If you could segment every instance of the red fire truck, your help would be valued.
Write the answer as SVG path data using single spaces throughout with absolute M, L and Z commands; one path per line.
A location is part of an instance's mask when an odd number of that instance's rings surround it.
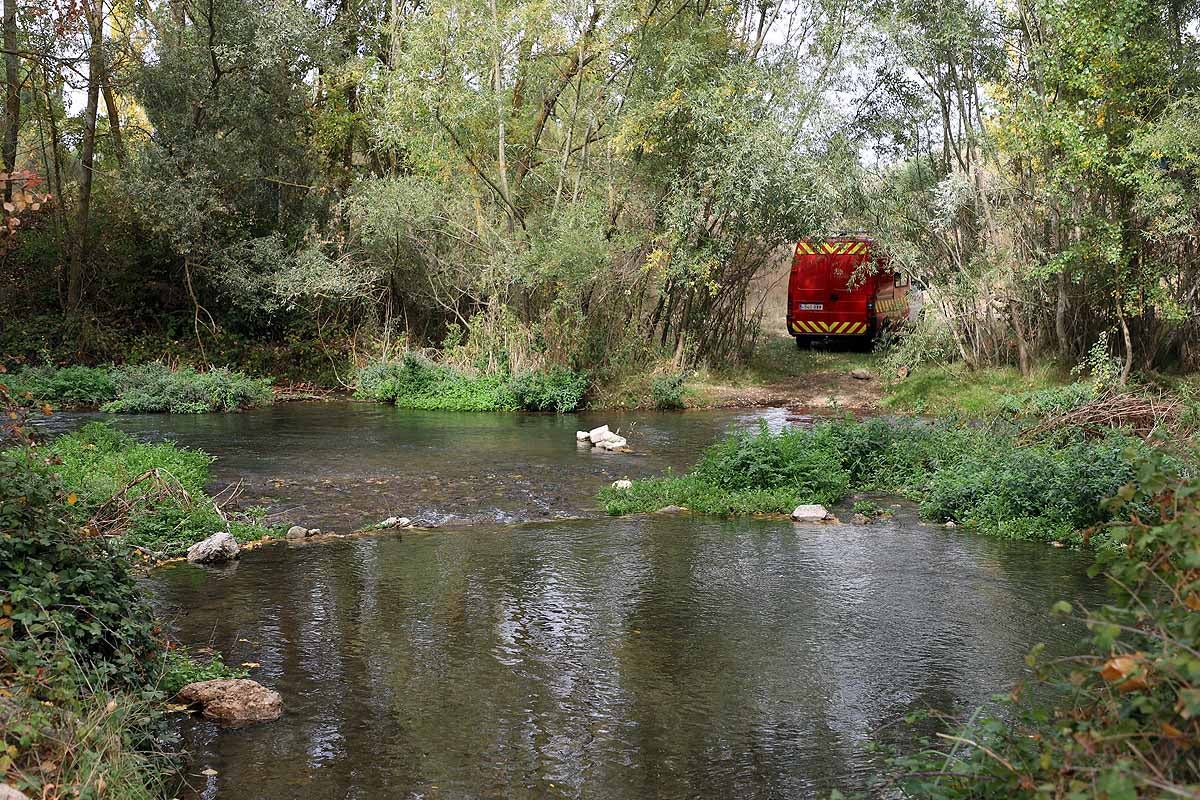
M 906 276 L 892 271 L 885 256 L 874 250 L 873 240 L 863 237 L 838 237 L 817 241 L 804 240 L 797 244 L 790 275 L 787 314 L 788 329 L 800 346 L 819 340 L 840 340 L 868 344 L 885 329 L 899 324 L 909 317 L 909 282 Z M 874 268 L 869 275 L 863 267 L 873 261 Z

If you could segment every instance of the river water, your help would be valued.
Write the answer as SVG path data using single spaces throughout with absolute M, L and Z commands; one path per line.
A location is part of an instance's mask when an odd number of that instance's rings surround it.
M 244 501 L 265 504 L 289 521 L 343 531 L 397 513 L 449 527 L 260 548 L 223 570 L 176 564 L 157 570 L 148 578 L 158 609 L 181 642 L 218 649 L 230 663 L 254 662 L 252 677 L 282 692 L 286 713 L 278 722 L 230 730 L 196 718 L 181 725 L 193 759 L 183 797 L 234 800 L 301 798 L 800 798 L 867 786 L 882 764 L 871 742 L 910 747 L 914 733 L 901 722 L 907 713 L 932 707 L 962 716 L 1022 678 L 1023 654 L 1038 641 L 1065 653 L 1082 634 L 1047 615 L 1055 599 L 1095 600 L 1100 589 L 1085 576 L 1087 556 L 1029 543 L 999 541 L 923 524 L 902 507 L 892 520 L 868 526 L 796 526 L 781 520 L 724 520 L 669 516 L 610 519 L 597 515 L 591 496 L 607 481 L 687 467 L 702 446 L 730 428 L 784 424 L 781 412 L 607 415 L 639 452 L 622 456 L 576 448 L 574 430 L 600 421 L 598 417 L 434 414 L 355 404 L 291 404 L 239 415 L 120 417 L 116 424 L 146 438 L 171 438 L 215 453 L 215 483 L 244 480 Z

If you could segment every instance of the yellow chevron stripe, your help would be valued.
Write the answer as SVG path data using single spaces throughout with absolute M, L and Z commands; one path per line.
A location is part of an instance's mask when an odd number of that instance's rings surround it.
M 806 242 L 800 242 L 799 246 L 802 251 L 808 254 L 814 254 L 814 250 L 810 244 Z

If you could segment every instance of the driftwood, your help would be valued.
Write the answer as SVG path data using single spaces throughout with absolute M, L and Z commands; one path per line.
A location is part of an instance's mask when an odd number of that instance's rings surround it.
M 1168 430 L 1179 433 L 1182 405 L 1179 400 L 1168 396 L 1141 395 L 1128 393 L 1108 392 L 1091 401 L 1064 412 L 1047 416 L 1044 420 L 1024 431 L 1021 436 L 1022 441 L 1029 442 L 1064 426 L 1069 426 L 1095 431 L 1102 429 L 1126 429 L 1145 439 L 1157 431 Z

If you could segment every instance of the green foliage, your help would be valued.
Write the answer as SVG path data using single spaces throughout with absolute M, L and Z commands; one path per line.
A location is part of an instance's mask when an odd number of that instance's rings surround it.
M 1100 503 L 1133 477 L 1129 453 L 1148 449 L 1139 441 L 1115 434 L 1096 441 L 1077 432 L 1065 431 L 1053 440 L 1026 446 L 1017 439 L 1018 429 L 988 429 L 947 423 L 927 424 L 876 419 L 864 422 L 846 420 L 819 424 L 811 430 L 790 428 L 774 435 L 763 429 L 755 435 L 733 436 L 707 449 L 689 475 L 634 482 L 632 490 L 605 489 L 599 496 L 607 512 L 615 514 L 654 510 L 666 504 L 682 505 L 704 513 L 781 513 L 802 502 L 834 503 L 851 490 L 902 494 L 920 502 L 923 514 L 938 521 L 955 521 L 995 536 L 1081 544 L 1080 531 L 1108 519 Z
M 1200 604 L 1200 550 L 1200 484 L 1195 477 L 1180 479 L 1174 466 L 1152 456 L 1138 464 L 1136 480 L 1122 487 L 1108 504 L 1108 513 L 1118 519 L 1109 525 L 1108 538 L 1122 546 L 1099 549 L 1092 572 L 1106 574 L 1112 588 L 1111 601 L 1096 609 L 1075 608 L 1069 600 L 1055 604 L 1056 613 L 1082 615 L 1091 633 L 1085 652 L 1073 658 L 1044 662 L 1038 645 L 1027 658 L 1035 686 L 1011 693 L 1002 718 L 984 717 L 955 732 L 958 741 L 977 743 L 971 748 L 945 748 L 947 740 L 926 743 L 922 752 L 893 760 L 897 771 L 888 782 L 908 796 L 943 800 L 1054 797 L 1106 798 L 1110 800 L 1186 796 L 1200 783 L 1200 764 L 1194 757 L 1194 743 L 1200 734 L 1200 633 L 1195 614 Z
M 686 378 L 686 374 L 682 373 L 657 376 L 652 380 L 650 390 L 653 407 L 660 410 L 670 410 L 683 408 L 685 404 L 683 395 Z
M 0 452 L 0 601 L 8 624 L 0 634 L 18 648 L 5 654 L 22 672 L 34 669 L 33 664 L 23 662 L 46 648 L 65 647 L 82 668 L 118 685 L 133 687 L 146 683 L 159 648 L 151 632 L 149 611 L 141 599 L 134 580 L 121 558 L 113 557 L 102 537 L 86 535 L 71 522 L 69 486 L 33 466 L 36 458 L 24 450 Z
M 18 400 L 25 400 L 32 404 L 50 403 L 55 405 L 95 407 L 114 398 L 116 394 L 116 387 L 108 369 L 77 366 L 58 368 L 48 367 L 27 367 L 4 377 L 11 395 Z
M 445 365 L 435 363 L 410 351 L 398 362 L 374 362 L 359 371 L 356 397 L 394 403 L 397 407 L 427 410 L 476 411 L 509 411 L 516 410 L 569 412 L 577 409 L 590 385 L 589 375 L 562 367 L 529 371 L 513 376 L 503 371 L 473 374 Z
M 172 369 L 160 363 L 154 362 L 137 366 L 116 368 L 111 375 L 118 391 L 116 398 L 100 407 L 102 411 L 113 413 L 152 413 L 157 412 L 188 413 L 229 412 L 271 403 L 273 398 L 270 380 L 251 378 L 242 373 L 223 368 L 200 372 L 186 366 Z
M 169 697 L 176 695 L 184 686 L 194 682 L 231 678 L 245 678 L 249 673 L 245 668 L 226 665 L 222 656 L 218 653 L 202 656 L 195 655 L 186 648 L 178 646 L 167 649 L 164 653 L 158 689 Z
M 217 368 L 202 372 L 185 366 L 174 369 L 156 361 L 136 366 L 97 368 L 76 366 L 60 368 L 50 367 L 24 368 L 5 378 L 13 397 L 31 404 L 47 403 L 58 406 L 79 407 L 97 407 L 109 413 L 149 413 L 156 412 L 189 413 L 228 412 L 268 404 L 273 400 L 270 380 L 254 378 L 225 368 Z
M 561 413 L 577 410 L 591 383 L 586 373 L 577 372 L 561 367 L 540 371 L 531 371 L 513 377 L 510 382 L 510 387 L 516 401 L 522 409 L 532 411 L 554 411 Z
M 360 371 L 356 396 L 395 404 L 397 407 L 428 410 L 479 411 L 507 411 L 519 409 L 519 404 L 509 384 L 508 376 L 499 374 L 473 376 L 446 366 L 436 364 L 413 353 L 406 353 L 401 362 L 372 364 Z
M 161 650 L 151 612 L 123 556 L 109 548 L 102 537 L 88 533 L 73 524 L 72 498 L 60 481 L 32 467 L 34 456 L 11 450 L 0 454 L 0 761 L 0 771 L 19 788 L 40 797 L 42 784 L 79 785 L 81 798 L 117 797 L 144 800 L 159 796 L 163 775 L 161 713 L 153 704 Z M 55 762 L 55 772 L 43 772 L 38 765 Z M 102 776 L 107 787 L 97 785 L 96 778 Z
M 1002 398 L 999 405 L 1001 411 L 1013 415 L 1037 417 L 1053 414 L 1062 414 L 1097 399 L 1097 391 L 1092 385 L 1073 383 L 1009 395 Z
M 90 423 L 76 432 L 63 436 L 35 451 L 8 451 L 11 456 L 27 460 L 33 469 L 55 476 L 78 500 L 73 512 L 82 524 L 101 504 L 121 492 L 123 512 L 117 519 L 107 521 L 117 543 L 159 556 L 181 555 L 190 545 L 219 531 L 227 530 L 243 543 L 271 535 L 271 531 L 251 514 L 221 515 L 204 491 L 212 458 L 203 452 L 183 448 L 171 443 L 145 444 L 103 423 Z

